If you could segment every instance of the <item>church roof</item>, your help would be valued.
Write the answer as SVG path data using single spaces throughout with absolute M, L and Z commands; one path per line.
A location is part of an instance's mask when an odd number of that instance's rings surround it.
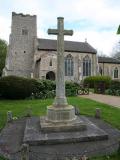
M 97 52 L 91 45 L 86 42 L 81 42 L 69 41 L 65 41 L 64 44 L 65 51 L 72 52 L 88 53 L 96 54 Z M 56 51 L 57 47 L 57 42 L 56 40 L 46 39 L 38 39 L 38 50 L 51 50 Z
M 109 63 L 120 64 L 120 60 L 118 59 L 113 58 L 109 57 L 98 57 L 98 63 Z

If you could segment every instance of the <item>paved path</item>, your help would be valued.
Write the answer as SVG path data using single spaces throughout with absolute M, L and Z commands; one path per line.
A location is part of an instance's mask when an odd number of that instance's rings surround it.
M 88 98 L 93 100 L 107 104 L 112 106 L 120 108 L 120 97 L 116 96 L 105 95 L 99 94 L 90 93 L 89 95 L 81 95 L 80 97 Z

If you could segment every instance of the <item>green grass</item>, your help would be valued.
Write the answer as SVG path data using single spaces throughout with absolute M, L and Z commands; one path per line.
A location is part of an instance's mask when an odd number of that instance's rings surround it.
M 0 160 L 7 160 L 7 159 L 0 157 Z
M 46 106 L 51 105 L 53 101 L 52 99 L 48 99 L 46 100 L 1 100 L 0 103 L 0 128 L 3 128 L 5 124 L 6 120 L 6 115 L 7 111 L 11 110 L 13 113 L 14 117 L 20 117 L 25 116 L 26 111 L 28 107 L 31 107 L 32 109 L 33 115 L 45 115 L 46 113 Z M 119 129 L 120 129 L 120 109 L 104 104 L 92 100 L 76 97 L 71 97 L 67 99 L 70 105 L 71 104 L 80 108 L 80 113 L 85 115 L 94 116 L 95 110 L 97 108 L 101 108 L 102 112 L 102 118 L 106 121 L 113 125 L 115 127 Z
M 120 154 L 114 154 L 112 155 L 108 156 L 104 156 L 93 158 L 88 159 L 90 160 L 120 160 Z
M 53 101 L 52 99 L 48 99 L 46 100 L 1 100 L 0 103 L 0 129 L 1 129 L 5 126 L 6 120 L 6 114 L 9 110 L 13 112 L 13 116 L 16 117 L 21 117 L 25 116 L 27 108 L 31 106 L 33 115 L 38 115 L 36 116 L 45 115 L 46 113 L 46 106 L 51 105 Z M 119 129 L 120 129 L 120 109 L 104 104 L 92 100 L 76 97 L 69 97 L 68 100 L 69 104 L 76 106 L 80 108 L 80 113 L 84 115 L 93 116 L 94 116 L 96 107 L 97 108 L 101 108 L 102 112 L 102 118 L 113 126 Z M 111 160 L 119 160 L 120 158 L 120 156 L 116 154 L 112 156 L 108 159 Z M 93 158 L 90 160 L 107 160 L 108 158 L 106 157 L 101 157 L 97 158 Z M 2 159 L 0 158 L 0 160 L 4 160 Z

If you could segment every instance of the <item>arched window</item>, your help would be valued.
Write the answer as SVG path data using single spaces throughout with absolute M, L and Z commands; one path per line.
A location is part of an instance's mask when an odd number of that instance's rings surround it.
M 118 69 L 117 66 L 114 70 L 114 78 L 118 78 Z
M 74 66 L 73 57 L 71 55 L 67 55 L 65 58 L 65 76 L 73 76 L 73 70 Z
M 52 59 L 50 59 L 49 66 L 52 66 Z
M 100 75 L 103 75 L 103 71 L 101 67 L 99 67 L 99 71 Z
M 83 59 L 83 76 L 90 76 L 91 74 L 91 58 L 90 60 L 89 56 L 85 56 Z

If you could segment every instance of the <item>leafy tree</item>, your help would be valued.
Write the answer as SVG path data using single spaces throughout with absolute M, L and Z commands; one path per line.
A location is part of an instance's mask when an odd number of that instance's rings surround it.
M 5 61 L 7 50 L 7 42 L 4 40 L 0 39 L 0 77 L 2 75 L 2 71 L 5 65 Z

